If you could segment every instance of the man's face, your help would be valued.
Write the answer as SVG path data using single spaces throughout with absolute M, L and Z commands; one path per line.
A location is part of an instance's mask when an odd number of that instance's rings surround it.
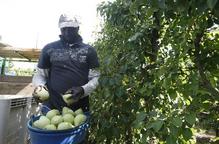
M 77 27 L 78 28 L 72 27 L 63 27 L 65 28 L 61 28 L 61 35 L 63 36 L 64 40 L 68 42 L 69 43 L 74 42 L 75 38 L 78 34 L 78 32 L 79 28 Z

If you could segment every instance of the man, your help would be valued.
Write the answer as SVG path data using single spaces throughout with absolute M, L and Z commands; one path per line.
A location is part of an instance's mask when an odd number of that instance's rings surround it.
M 74 99 L 76 102 L 69 106 L 71 109 L 75 110 L 81 107 L 84 112 L 89 111 L 89 100 L 88 95 L 95 89 L 98 84 L 98 80 L 99 74 L 95 69 L 99 67 L 99 64 L 97 54 L 94 48 L 87 44 L 84 44 L 81 37 L 78 32 L 79 30 L 79 23 L 76 17 L 72 17 L 65 14 L 62 14 L 59 19 L 59 27 L 61 31 L 60 40 L 47 44 L 42 50 L 40 58 L 37 66 L 36 73 L 33 77 L 33 84 L 36 88 L 44 88 L 48 89 L 49 95 L 49 99 L 43 102 L 36 96 L 36 93 L 32 93 L 38 102 L 39 101 L 43 103 L 42 112 L 44 114 L 51 109 L 57 109 L 61 111 L 62 108 L 67 105 L 64 101 L 62 97 L 63 94 L 70 93 L 71 95 L 70 99 Z

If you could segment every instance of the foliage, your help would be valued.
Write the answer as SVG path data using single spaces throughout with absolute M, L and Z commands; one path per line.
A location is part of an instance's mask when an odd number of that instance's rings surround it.
M 207 125 L 210 128 L 218 128 L 219 123 L 218 119 L 219 115 L 218 107 L 219 91 L 219 34 L 211 31 L 212 26 L 219 23 L 219 0 L 213 0 L 117 0 L 112 2 L 103 3 L 98 9 L 104 20 L 104 26 L 98 40 L 95 44 L 101 61 L 101 76 L 99 80 L 100 84 L 95 94 L 91 96 L 93 117 L 91 131 L 91 141 L 98 143 L 116 144 L 121 143 L 132 144 L 130 143 L 143 144 L 154 142 L 158 143 L 177 144 L 192 143 L 193 139 L 194 129 L 202 120 L 204 112 L 212 123 Z
M 34 70 L 30 68 L 23 69 L 19 68 L 18 68 L 14 69 L 14 70 L 16 74 L 16 76 L 33 76 Z
M 19 76 L 32 76 L 34 72 L 34 67 L 35 63 L 31 62 L 21 62 L 12 60 L 8 59 L 10 60 L 6 60 L 5 70 L 4 74 L 6 75 Z M 1 65 L 1 64 L 3 60 L 1 61 L 0 59 L 0 67 Z

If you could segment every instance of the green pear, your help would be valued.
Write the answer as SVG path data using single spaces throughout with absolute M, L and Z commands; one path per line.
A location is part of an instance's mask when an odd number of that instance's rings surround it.
M 67 107 L 63 107 L 62 110 L 62 115 L 69 113 L 73 115 L 74 117 L 75 114 L 72 109 L 71 109 Z
M 43 87 L 37 87 L 35 91 L 36 95 L 37 96 L 38 96 L 41 101 L 44 101 L 48 99 L 49 97 L 49 92 Z
M 83 110 L 80 108 L 78 109 L 74 112 L 76 115 L 81 114 L 83 114 Z
M 50 124 L 50 120 L 45 116 L 41 116 L 39 120 L 34 121 L 33 126 L 37 128 L 42 129 L 47 125 Z
M 53 124 L 49 124 L 45 126 L 44 129 L 49 130 L 56 130 L 56 126 Z
M 59 115 L 60 113 L 57 109 L 53 109 L 49 111 L 48 111 L 46 115 L 46 117 L 50 119 L 51 121 L 52 117 L 56 116 L 54 115 Z
M 67 122 L 62 122 L 58 124 L 57 130 L 63 130 L 70 129 L 74 127 L 71 123 Z
M 78 126 L 84 123 L 85 122 L 87 118 L 86 115 L 82 114 L 78 114 L 74 119 L 74 125 L 77 126 Z
M 58 115 L 54 116 L 51 120 L 51 124 L 58 125 L 59 123 L 63 122 L 63 120 L 62 116 Z
M 73 94 L 64 94 L 66 95 L 62 95 L 63 99 L 68 106 L 74 103 L 75 102 L 76 102 L 74 99 L 70 98 L 72 95 Z
M 68 122 L 72 124 L 74 123 L 74 116 L 72 114 L 66 113 L 68 114 L 64 114 L 63 117 L 64 122 Z

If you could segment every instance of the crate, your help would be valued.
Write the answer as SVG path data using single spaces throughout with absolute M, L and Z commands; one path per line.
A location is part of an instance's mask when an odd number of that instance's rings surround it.
M 36 113 L 37 109 L 37 106 L 35 102 L 32 97 L 27 97 L 16 95 L 0 95 L 0 110 L 1 108 L 0 115 L 0 144 L 25 144 L 27 141 L 28 137 L 28 133 L 26 124 L 28 120 L 31 115 Z

